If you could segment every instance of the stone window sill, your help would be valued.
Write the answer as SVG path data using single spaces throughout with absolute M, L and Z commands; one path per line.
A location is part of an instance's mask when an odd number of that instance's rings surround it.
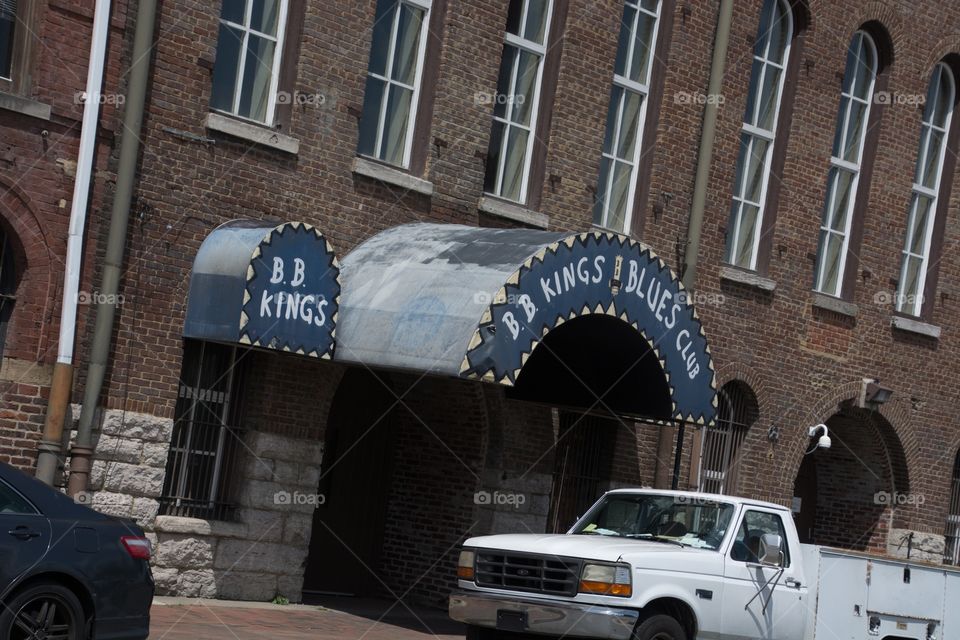
M 720 271 L 720 278 L 726 281 L 748 286 L 768 293 L 773 292 L 776 288 L 777 284 L 774 280 L 761 276 L 756 273 L 729 266 L 721 266 Z
M 362 157 L 355 157 L 352 169 L 354 174 L 366 177 L 388 185 L 394 186 L 421 194 L 430 197 L 434 190 L 433 183 L 429 181 L 412 175 L 402 170 Z
M 298 154 L 300 143 L 298 139 L 269 128 L 250 123 L 215 112 L 209 112 L 204 126 L 209 130 L 215 131 L 294 155 Z
M 18 113 L 39 119 L 49 121 L 51 116 L 51 109 L 50 105 L 12 94 L 0 91 L 0 109 Z
M 159 532 L 208 536 L 245 538 L 248 534 L 248 526 L 243 523 L 209 520 L 194 518 L 174 516 L 158 515 L 155 520 L 154 530 Z
M 547 229 L 550 218 L 546 214 L 528 209 L 522 206 L 489 196 L 482 196 L 478 203 L 478 209 L 482 212 L 542 229 Z
M 817 292 L 813 292 L 812 304 L 816 308 L 828 311 L 853 318 L 857 316 L 859 307 L 855 304 L 845 300 Z
M 891 322 L 891 326 L 895 329 L 939 340 L 941 335 L 941 327 L 916 319 L 910 318 L 903 316 L 893 315 Z

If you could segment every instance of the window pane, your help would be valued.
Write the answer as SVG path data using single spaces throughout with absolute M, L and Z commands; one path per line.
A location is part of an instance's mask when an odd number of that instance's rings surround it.
M 906 256 L 905 261 L 904 280 L 901 286 L 898 297 L 898 302 L 901 311 L 913 314 L 917 314 L 920 306 L 919 301 L 920 281 L 921 275 L 922 259 L 915 256 Z
M 250 28 L 259 32 L 273 36 L 277 36 L 277 28 L 280 4 L 280 0 L 252 0 Z
M 851 50 L 850 56 L 854 58 L 855 62 L 855 75 L 852 80 L 851 93 L 856 96 L 864 100 L 868 100 L 876 65 L 872 48 L 868 45 L 863 35 L 858 33 L 858 48 Z
M 391 34 L 395 16 L 396 0 L 378 0 L 377 8 L 372 33 L 371 51 L 368 66 L 368 72 L 386 76 L 386 67 Z
M 633 91 L 625 91 L 624 102 L 618 142 L 617 158 L 633 161 L 639 135 L 640 113 L 643 102 L 643 96 Z
M 376 152 L 377 131 L 379 124 L 379 119 L 385 87 L 385 82 L 368 75 L 365 88 L 363 109 L 360 122 L 358 152 L 364 155 L 373 156 Z
M 637 11 L 632 7 L 625 4 L 621 21 L 615 65 L 615 74 L 622 76 L 626 76 L 627 71 L 626 67 L 629 54 L 629 49 L 631 42 L 633 25 Z
M 523 8 L 524 4 L 523 0 L 510 0 L 508 11 L 506 32 L 516 35 L 521 35 L 520 30 L 520 24 L 522 17 Z
M 830 171 L 835 172 L 834 192 L 834 204 L 829 227 L 833 230 L 846 234 L 846 221 L 850 203 L 853 197 L 852 190 L 854 174 L 845 170 L 833 169 Z
M 249 37 L 243 78 L 242 91 L 238 112 L 239 115 L 256 120 L 265 121 L 269 98 L 275 42 L 251 34 Z
M 624 230 L 629 196 L 631 186 L 632 170 L 631 166 L 617 161 L 614 165 L 613 182 L 609 196 L 608 227 L 619 230 Z
M 412 90 L 393 85 L 390 90 L 384 124 L 384 132 L 380 157 L 387 162 L 399 165 L 403 164 L 407 128 L 409 121 L 411 101 L 413 94 Z
M 543 44 L 547 26 L 547 17 L 549 0 L 528 0 L 527 18 L 524 29 L 524 38 L 540 44 Z
M 945 128 L 947 119 L 952 109 L 953 97 L 953 91 L 948 72 L 943 65 L 939 65 L 938 91 L 933 122 L 937 127 Z
M 865 119 L 867 116 L 868 106 L 858 101 L 852 101 L 850 106 L 849 119 L 847 123 L 847 131 L 842 158 L 847 161 L 859 164 L 859 157 L 860 149 L 863 137 L 863 132 L 866 125 Z
M 222 20 L 227 20 L 241 25 L 245 24 L 245 14 L 246 0 L 222 0 L 221 12 L 220 16 Z
M 738 266 L 752 268 L 753 244 L 758 220 L 759 208 L 748 204 L 743 204 L 736 247 L 735 250 L 733 263 Z
M 604 213 L 609 194 L 608 184 L 610 172 L 610 166 L 613 161 L 604 157 L 601 161 L 600 175 L 598 183 L 598 190 L 593 209 L 593 222 L 598 225 L 607 226 L 604 217 Z
M 214 67 L 211 96 L 211 107 L 215 109 L 232 112 L 235 92 L 240 51 L 242 44 L 243 34 L 241 30 L 233 28 L 221 23 L 219 31 L 215 65 Z
M 770 42 L 768 53 L 768 59 L 774 62 L 784 63 L 786 50 L 791 34 L 791 16 L 788 9 L 783 1 L 777 0 L 767 0 L 775 3 L 774 21 L 770 28 L 769 34 Z
M 518 49 L 509 45 L 505 45 L 502 54 L 497 86 L 497 94 L 494 101 L 494 116 L 501 118 L 506 118 L 507 108 L 512 90 L 511 78 L 512 78 L 514 64 L 519 53 Z
M 645 85 L 648 81 L 648 72 L 652 55 L 651 46 L 653 42 L 656 25 L 656 19 L 652 16 L 641 12 L 638 23 L 635 40 L 630 72 L 630 79 Z
M 393 79 L 411 86 L 415 83 L 420 38 L 424 13 L 422 9 L 409 6 L 404 4 L 401 11 L 396 40 L 396 45 L 394 57 Z
M 528 126 L 531 120 L 534 102 L 534 94 L 539 66 L 540 56 L 521 50 L 515 85 L 515 90 L 512 96 L 513 108 L 511 120 Z
M 752 143 L 746 163 L 747 169 L 747 174 L 743 194 L 743 198 L 752 202 L 756 203 L 760 202 L 763 180 L 765 174 L 766 152 L 769 145 L 768 141 L 758 138 L 753 138 Z
M 944 133 L 935 129 L 929 129 L 929 141 L 926 154 L 920 167 L 918 167 L 921 173 L 917 182 L 930 189 L 936 188 L 937 178 L 937 174 L 940 168 L 940 158 L 942 154 L 944 143 Z
M 843 242 L 842 236 L 826 231 L 822 231 L 822 252 L 823 260 L 822 264 L 823 272 L 820 290 L 831 295 L 838 295 L 841 257 Z
M 13 45 L 15 33 L 16 17 L 16 0 L 10 0 L 0 3 L 0 76 L 7 78 L 11 78 L 11 69 L 13 53 Z
M 500 196 L 512 200 L 519 201 L 521 197 L 521 192 L 528 136 L 528 132 L 517 127 L 511 127 L 509 132 L 506 152 L 504 160 L 503 182 Z
M 613 144 L 613 137 L 616 129 L 617 121 L 620 105 L 623 100 L 625 89 L 614 84 L 611 94 L 611 98 L 608 110 L 603 146 L 603 152 L 611 155 L 614 153 Z
M 756 124 L 757 120 L 756 111 L 756 106 L 759 94 L 759 89 L 758 85 L 761 80 L 761 76 L 765 65 L 761 62 L 755 59 L 752 65 L 749 90 L 748 91 L 745 122 L 749 124 Z
M 762 91 L 760 98 L 760 106 L 756 126 L 768 131 L 773 131 L 774 123 L 778 106 L 779 94 L 778 96 L 780 77 L 782 72 L 779 68 L 769 65 L 767 65 L 765 70 Z
M 913 227 L 910 229 L 911 239 L 908 249 L 911 253 L 919 255 L 926 255 L 925 246 L 926 242 L 927 228 L 932 211 L 933 200 L 927 197 L 916 195 L 916 211 L 913 220 Z
M 847 96 L 841 95 L 835 127 L 835 132 L 832 149 L 832 156 L 838 158 L 843 157 L 841 147 L 843 132 L 843 126 L 846 119 L 846 115 L 850 100 Z
M 485 171 L 484 188 L 485 192 L 496 194 L 496 184 L 498 168 L 500 163 L 501 147 L 505 133 L 506 125 L 499 121 L 494 120 L 487 152 L 487 159 Z

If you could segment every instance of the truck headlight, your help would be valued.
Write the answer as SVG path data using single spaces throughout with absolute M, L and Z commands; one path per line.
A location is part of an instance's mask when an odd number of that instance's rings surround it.
M 632 593 L 631 571 L 629 565 L 584 564 L 579 585 L 579 592 L 584 593 L 630 597 Z
M 461 550 L 459 557 L 457 571 L 457 576 L 459 579 L 473 581 L 475 577 L 474 563 L 475 559 L 475 552 L 471 550 Z

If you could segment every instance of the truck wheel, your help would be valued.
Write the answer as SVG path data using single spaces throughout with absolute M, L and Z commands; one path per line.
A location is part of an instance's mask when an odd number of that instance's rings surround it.
M 687 640 L 686 634 L 680 623 L 675 619 L 668 615 L 658 614 L 650 617 L 638 624 L 633 633 L 633 640 Z

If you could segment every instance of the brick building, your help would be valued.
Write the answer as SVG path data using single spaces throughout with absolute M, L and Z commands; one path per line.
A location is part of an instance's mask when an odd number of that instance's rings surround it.
M 960 69 L 959 6 L 944 3 L 759 1 L 734 3 L 720 93 L 708 92 L 722 2 L 534 0 L 486 3 L 445 0 L 202 3 L 179 0 L 161 5 L 133 225 L 91 485 L 95 507 L 137 517 L 157 537 L 156 577 L 163 593 L 258 599 L 309 592 L 384 593 L 438 602 L 450 586 L 456 547 L 463 536 L 485 532 L 562 530 L 604 488 L 625 485 L 669 486 L 676 466 L 681 487 L 741 494 L 793 505 L 803 537 L 819 543 L 956 562 L 959 478 L 955 377 L 960 321 L 953 291 L 960 279 L 955 181 L 959 122 L 953 115 Z M 507 357 L 487 346 L 488 305 L 505 336 L 504 308 L 521 315 L 524 275 L 568 248 L 595 259 L 604 241 L 649 256 L 609 230 L 643 243 L 692 284 L 682 304 L 695 306 L 710 346 L 700 372 L 718 388 L 715 426 L 676 423 L 669 401 L 697 403 L 667 355 L 624 328 L 619 296 L 638 290 L 626 267 L 606 283 L 617 313 L 589 306 L 535 336 L 541 347 L 510 370 L 480 366 Z M 321 345 L 256 325 L 250 287 L 271 276 L 270 250 L 290 269 L 293 243 L 329 260 L 321 275 L 339 305 Z M 705 113 L 715 106 L 717 118 L 698 252 L 688 253 Z M 442 340 L 467 310 L 478 333 L 461 333 L 452 359 Z M 828 426 L 833 448 L 816 449 L 809 427 Z M 9 321 L 37 325 L 37 316 L 19 305 Z M 319 320 L 317 298 L 294 305 Z M 525 247 L 536 260 L 509 258 Z M 94 226 L 90 252 L 104 242 Z

